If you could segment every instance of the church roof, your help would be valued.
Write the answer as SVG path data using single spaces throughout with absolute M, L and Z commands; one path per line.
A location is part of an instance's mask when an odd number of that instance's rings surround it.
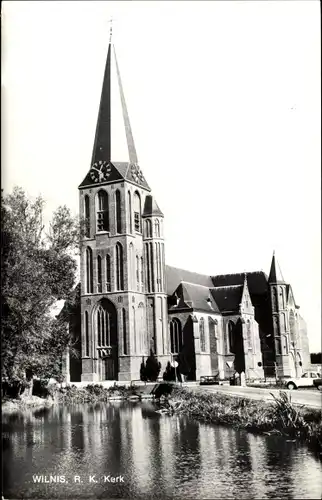
M 247 272 L 247 283 L 249 291 L 251 295 L 263 295 L 267 293 L 268 289 L 268 279 L 266 274 L 262 271 L 257 271 L 255 272 Z M 245 272 L 241 273 L 229 274 L 212 276 L 211 279 L 214 287 L 219 287 L 237 285 L 243 285 L 245 277 Z
M 237 285 L 223 286 L 211 289 L 212 295 L 220 311 L 220 312 L 227 313 L 229 312 L 234 313 L 239 313 L 239 307 L 241 302 L 244 285 Z
M 110 37 L 105 68 L 95 136 L 91 164 L 91 170 L 80 185 L 79 188 L 87 186 L 95 186 L 123 179 L 150 190 L 138 164 L 138 160 L 131 127 L 119 68 L 114 46 L 113 46 L 110 32 Z
M 147 195 L 145 199 L 144 209 L 142 214 L 143 218 L 145 216 L 158 216 L 163 217 L 163 214 L 158 205 L 154 197 L 150 195 Z
M 191 283 L 186 282 L 182 282 L 177 289 L 177 294 L 180 299 L 177 306 L 173 306 L 169 309 L 172 311 L 178 308 L 179 309 L 187 307 L 191 308 L 195 310 L 209 313 L 220 312 L 218 307 L 213 297 L 210 292 L 209 287 Z
M 170 266 L 166 265 L 167 294 L 172 295 L 180 283 L 184 281 L 191 284 L 197 284 L 209 288 L 214 287 L 210 276 L 205 275 L 193 272 Z

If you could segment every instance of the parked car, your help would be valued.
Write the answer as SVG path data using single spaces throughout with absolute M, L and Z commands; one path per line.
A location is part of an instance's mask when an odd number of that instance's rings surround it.
M 200 379 L 200 385 L 218 385 L 219 383 L 218 378 L 215 374 L 215 376 L 201 376 Z
M 314 386 L 319 390 L 322 391 L 322 378 L 315 378 L 313 381 Z
M 284 380 L 284 383 L 288 389 L 292 390 L 293 389 L 297 389 L 303 387 L 312 387 L 315 385 L 313 381 L 321 378 L 321 373 L 309 371 L 304 373 L 301 377 L 291 377 L 289 378 Z

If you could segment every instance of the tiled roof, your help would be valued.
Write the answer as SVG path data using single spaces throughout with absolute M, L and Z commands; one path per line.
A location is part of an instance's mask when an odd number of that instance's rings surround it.
M 257 271 L 255 272 L 247 272 L 247 283 L 249 291 L 251 295 L 259 295 L 266 294 L 268 290 L 268 278 L 266 274 L 262 271 Z M 234 274 L 229 274 L 212 276 L 213 287 L 217 287 L 236 285 L 243 285 L 245 277 L 245 273 L 236 273 Z
M 239 306 L 241 302 L 243 289 L 243 285 L 232 285 L 230 286 L 225 286 L 213 288 L 211 289 L 211 293 L 218 307 L 221 312 L 226 312 L 239 313 Z
M 172 311 L 176 309 L 181 309 L 186 307 L 191 308 L 195 310 L 201 311 L 209 313 L 220 312 L 218 307 L 213 297 L 210 292 L 209 287 L 191 283 L 183 282 L 178 287 L 176 292 L 180 300 L 177 306 L 170 307 Z
M 180 283 L 184 281 L 191 284 L 196 284 L 204 286 L 208 288 L 214 287 L 210 276 L 200 274 L 188 271 L 170 266 L 166 265 L 167 294 L 172 295 Z

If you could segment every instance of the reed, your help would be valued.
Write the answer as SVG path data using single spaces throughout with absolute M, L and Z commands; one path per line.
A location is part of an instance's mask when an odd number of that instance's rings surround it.
M 249 430 L 253 432 L 271 434 L 278 434 L 289 438 L 300 439 L 309 443 L 318 449 L 322 450 L 322 415 L 320 410 L 309 409 L 302 407 L 297 407 L 293 405 L 286 392 L 280 391 L 279 397 L 272 394 L 274 400 L 270 402 L 265 402 L 219 394 L 196 394 L 186 389 L 177 387 L 173 391 L 170 399 L 166 404 L 169 412 L 185 416 L 205 422 L 232 426 Z

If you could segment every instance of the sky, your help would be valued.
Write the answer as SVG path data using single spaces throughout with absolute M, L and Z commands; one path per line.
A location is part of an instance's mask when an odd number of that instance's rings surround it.
M 301 313 L 307 321 L 311 352 L 321 351 L 321 196 L 320 5 L 317 0 L 279 2 L 199 1 L 178 2 L 2 1 L 2 186 L 7 193 L 16 185 L 21 186 L 32 197 L 42 194 L 46 201 L 46 221 L 59 205 L 65 204 L 76 214 L 78 210 L 78 188 L 90 166 L 103 75 L 109 38 L 109 19 L 113 17 L 113 36 L 140 166 L 165 216 L 166 264 L 206 274 L 217 274 L 261 270 L 268 274 L 274 249 L 285 280 L 291 284 Z

